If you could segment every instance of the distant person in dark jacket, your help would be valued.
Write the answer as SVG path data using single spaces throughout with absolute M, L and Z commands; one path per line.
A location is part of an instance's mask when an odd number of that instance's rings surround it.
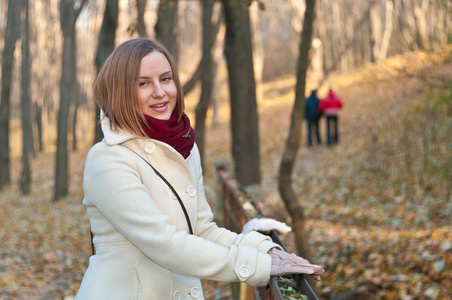
M 327 139 L 328 145 L 336 144 L 339 142 L 338 121 L 338 115 L 339 111 L 343 106 L 342 100 L 330 89 L 328 94 L 320 103 L 319 107 L 319 111 L 326 116 L 327 128 Z
M 321 144 L 321 140 L 319 130 L 319 120 L 321 116 L 319 109 L 320 100 L 317 96 L 317 90 L 313 90 L 310 96 L 306 99 L 305 116 L 307 120 L 308 130 L 307 134 L 308 138 L 308 146 L 312 146 L 312 134 L 316 133 L 315 134 L 317 139 L 317 144 Z

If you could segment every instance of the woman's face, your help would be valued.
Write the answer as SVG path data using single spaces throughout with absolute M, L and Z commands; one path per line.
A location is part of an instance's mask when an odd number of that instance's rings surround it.
M 171 66 L 165 55 L 157 51 L 153 51 L 142 58 L 140 69 L 138 96 L 142 113 L 161 120 L 168 120 L 170 117 L 177 103 L 177 89 L 173 77 Z

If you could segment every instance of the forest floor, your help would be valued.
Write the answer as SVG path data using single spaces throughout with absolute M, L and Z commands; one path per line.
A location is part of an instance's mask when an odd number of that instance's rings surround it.
M 433 53 L 409 53 L 349 74 L 332 76 L 327 83 L 343 98 L 344 106 L 340 116 L 340 144 L 330 147 L 324 144 L 311 147 L 306 146 L 305 127 L 293 175 L 293 185 L 304 207 L 310 243 L 315 254 L 312 262 L 323 266 L 326 272 L 317 286 L 323 299 L 452 299 L 452 85 L 452 47 Z M 13 184 L 0 191 L 0 299 L 72 299 L 79 286 L 91 252 L 88 218 L 81 203 L 83 196 L 82 180 L 84 163 L 88 148 L 83 148 L 70 154 L 70 191 L 68 196 L 56 203 L 51 202 L 54 180 L 54 152 L 39 153 L 32 166 L 33 174 L 32 193 L 21 197 L 18 180 L 21 167 L 19 158 L 12 161 Z M 287 134 L 294 97 L 295 78 L 283 78 L 264 85 L 264 98 L 259 105 L 262 184 L 264 198 L 262 202 L 266 215 L 291 224 L 277 191 L 277 176 Z M 216 211 L 214 165 L 216 160 L 230 156 L 230 135 L 226 109 L 221 111 L 221 124 L 208 128 L 207 137 L 205 179 L 206 193 Z M 228 284 L 205 281 L 205 299 L 230 299 Z M 290 250 L 295 251 L 292 235 L 282 237 Z M 322 136 L 325 142 L 325 128 L 322 122 Z M 327 90 L 319 90 L 319 96 L 324 96 Z

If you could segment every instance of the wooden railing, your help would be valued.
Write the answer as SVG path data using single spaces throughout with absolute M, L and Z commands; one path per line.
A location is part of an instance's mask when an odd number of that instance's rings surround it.
M 223 221 L 223 226 L 228 229 L 235 232 L 240 233 L 244 225 L 250 220 L 254 218 L 265 217 L 252 198 L 240 184 L 234 179 L 230 177 L 223 165 L 217 165 L 216 170 L 219 213 L 219 219 Z M 233 298 L 237 300 L 253 300 L 251 299 L 262 300 L 285 299 L 279 285 L 276 277 L 272 277 L 268 286 L 264 287 L 252 287 L 246 284 L 232 284 L 232 290 Z M 318 300 L 318 298 L 308 282 L 303 275 L 295 275 L 287 278 L 296 283 L 296 291 L 301 295 L 305 295 L 310 300 Z M 280 245 L 286 250 L 282 242 L 275 231 L 273 230 L 268 234 L 274 242 Z

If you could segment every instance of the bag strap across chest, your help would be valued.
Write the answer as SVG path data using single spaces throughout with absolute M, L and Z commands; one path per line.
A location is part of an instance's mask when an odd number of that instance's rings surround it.
M 176 197 L 179 203 L 180 204 L 186 219 L 188 226 L 190 234 L 193 234 L 192 226 L 186 209 L 180 197 L 174 188 L 164 176 L 149 163 L 146 159 L 136 152 L 129 147 L 123 144 L 123 145 L 138 156 L 150 166 L 153 170 L 167 185 Z

